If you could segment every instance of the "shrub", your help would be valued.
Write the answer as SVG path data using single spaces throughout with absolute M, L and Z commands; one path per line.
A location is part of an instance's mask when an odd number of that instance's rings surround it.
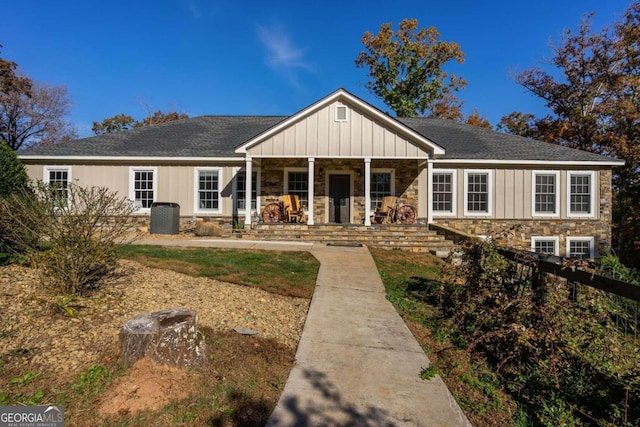
M 218 236 L 222 235 L 223 230 L 221 226 L 216 223 L 212 222 L 201 222 L 203 221 L 197 223 L 194 232 L 196 236 Z
M 29 183 L 29 180 L 23 164 L 10 147 L 5 142 L 0 142 L 0 197 L 6 197 L 15 192 L 20 191 L 27 187 Z
M 71 184 L 66 192 L 62 192 L 39 181 L 33 188 L 33 195 L 25 191 L 7 198 L 3 208 L 9 216 L 14 231 L 12 237 L 14 244 L 32 255 L 32 259 L 41 270 L 43 283 L 56 293 L 79 295 L 85 295 L 97 286 L 101 278 L 115 269 L 117 260 L 116 244 L 127 240 L 130 234 L 131 226 L 129 219 L 134 210 L 133 204 L 127 199 L 118 197 L 116 193 L 100 187 L 85 188 Z
M 0 142 L 0 199 L 4 199 L 14 193 L 24 191 L 28 186 L 29 180 L 23 165 L 10 147 L 6 143 Z M 16 253 L 17 249 L 12 245 L 13 239 L 11 237 L 12 232 L 7 213 L 3 211 L 0 205 L 0 265 L 8 261 L 11 253 Z
M 569 299 L 570 287 L 565 280 L 552 280 L 552 276 L 545 276 L 538 286 L 544 289 L 544 299 L 532 288 L 536 267 L 534 260 L 522 255 L 533 267 L 528 267 L 506 260 L 498 254 L 495 242 L 472 241 L 465 245 L 460 270 L 461 280 L 445 284 L 441 294 L 441 319 L 456 344 L 473 355 L 487 361 L 494 369 L 504 386 L 527 411 L 535 425 L 637 425 L 640 421 L 640 373 L 637 368 L 640 362 L 633 333 L 628 334 L 616 325 L 615 314 L 618 310 L 607 293 L 582 285 L 577 298 Z

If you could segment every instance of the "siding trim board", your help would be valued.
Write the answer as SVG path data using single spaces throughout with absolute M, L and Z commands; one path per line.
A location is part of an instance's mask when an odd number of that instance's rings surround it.
M 564 161 L 542 160 L 499 160 L 477 159 L 450 159 L 434 158 L 434 167 L 436 167 L 440 164 L 450 165 L 452 164 L 467 165 L 490 165 L 513 166 L 521 166 L 542 165 L 546 166 L 550 165 L 591 167 L 595 166 L 600 167 L 622 166 L 626 163 L 613 159 L 610 161 Z

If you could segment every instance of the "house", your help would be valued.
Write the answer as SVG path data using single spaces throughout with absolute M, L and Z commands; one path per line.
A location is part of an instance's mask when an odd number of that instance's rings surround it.
M 445 120 L 429 118 L 393 118 L 341 88 L 291 116 L 201 116 L 143 128 L 85 138 L 62 144 L 37 146 L 20 154 L 30 177 L 63 186 L 73 181 L 85 186 L 107 186 L 128 197 L 140 207 L 137 215 L 147 217 L 154 201 L 179 203 L 181 218 L 188 222 L 201 217 L 229 223 L 234 218 L 250 226 L 252 214 L 284 194 L 298 195 L 306 207 L 308 225 L 344 223 L 372 226 L 372 213 L 384 196 L 395 195 L 416 209 L 420 224 L 444 226 L 479 236 L 515 225 L 524 225 L 513 245 L 561 255 L 592 257 L 609 249 L 611 240 L 612 168 L 624 163 L 607 157 Z

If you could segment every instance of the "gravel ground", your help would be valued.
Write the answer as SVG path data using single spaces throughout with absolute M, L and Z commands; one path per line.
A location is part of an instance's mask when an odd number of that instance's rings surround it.
M 118 333 L 124 323 L 139 313 L 174 308 L 188 308 L 196 311 L 201 325 L 222 331 L 237 327 L 257 330 L 262 336 L 273 338 L 294 349 L 299 340 L 310 301 L 306 299 L 279 296 L 254 288 L 236 285 L 205 278 L 195 278 L 166 270 L 149 268 L 132 261 L 121 260 L 116 277 L 106 280 L 103 288 L 87 298 L 80 298 L 72 303 L 79 306 L 78 315 L 71 319 L 52 304 L 53 299 L 38 286 L 39 281 L 37 271 L 19 266 L 0 267 L 0 361 L 2 369 L 49 373 L 72 378 L 88 367 L 102 363 L 104 357 L 113 357 L 118 347 Z

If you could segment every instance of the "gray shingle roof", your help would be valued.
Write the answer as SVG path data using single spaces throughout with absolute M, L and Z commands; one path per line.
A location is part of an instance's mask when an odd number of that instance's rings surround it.
M 280 122 L 287 117 L 265 116 L 200 116 L 171 122 L 85 138 L 60 144 L 44 145 L 19 153 L 23 155 L 62 156 L 95 156 L 152 157 L 240 157 L 235 152 L 236 147 Z
M 478 160 L 523 160 L 546 161 L 580 161 L 611 162 L 611 158 L 583 151 L 518 136 L 502 133 L 487 129 L 448 120 L 431 118 L 400 118 L 399 121 L 446 149 L 445 159 Z
M 152 157 L 242 157 L 234 152 L 238 146 L 259 135 L 287 118 L 282 116 L 201 116 L 167 123 L 85 138 L 61 144 L 44 145 L 23 151 L 21 155 L 45 156 Z M 612 162 L 610 158 L 582 151 L 512 135 L 505 134 L 448 120 L 428 118 L 399 118 L 398 121 L 446 149 L 445 159 L 471 160 L 544 161 L 573 161 Z

